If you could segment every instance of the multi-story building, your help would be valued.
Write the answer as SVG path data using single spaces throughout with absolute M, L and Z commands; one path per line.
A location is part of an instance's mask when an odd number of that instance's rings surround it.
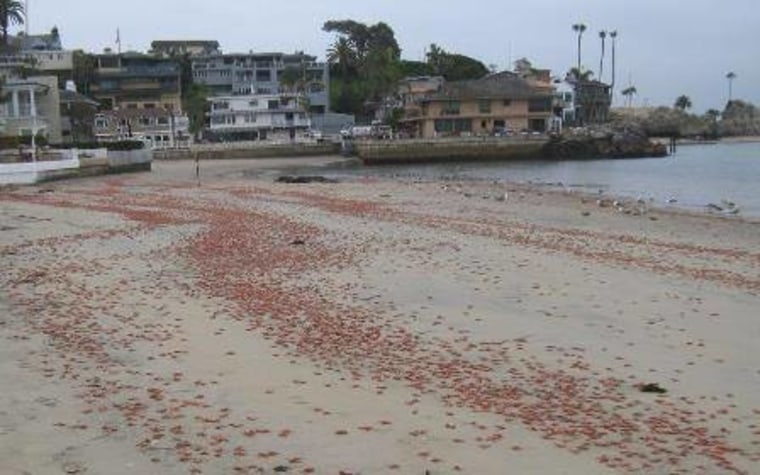
M 217 54 L 194 58 L 192 63 L 193 81 L 207 86 L 212 96 L 255 95 L 266 95 L 297 92 L 302 93 L 308 98 L 309 112 L 313 114 L 326 114 L 329 109 L 329 69 L 326 63 L 316 61 L 316 57 L 298 52 L 294 54 L 274 53 Z
M 263 140 L 274 134 L 285 133 L 294 138 L 297 131 L 307 130 L 312 125 L 302 95 L 284 93 L 280 94 L 231 95 L 210 98 L 210 123 L 209 128 L 210 136 L 219 140 Z
M 95 67 L 89 91 L 89 95 L 101 103 L 103 109 L 162 109 L 180 113 L 182 109 L 180 71 L 179 67 L 173 60 L 137 53 L 126 53 L 122 54 L 107 53 L 95 55 Z
M 427 81 L 431 88 L 426 91 L 419 87 L 415 88 L 412 97 L 406 99 L 401 88 L 404 117 L 401 122 L 404 129 L 413 136 L 427 138 L 452 135 L 485 135 L 525 131 L 544 132 L 549 128 L 552 112 L 554 89 L 549 81 L 526 79 L 513 72 L 504 72 L 489 75 L 481 79 L 450 82 Z
M 151 42 L 151 54 L 162 57 L 169 57 L 185 55 L 186 54 L 192 57 L 220 54 L 219 43 L 214 40 L 159 40 Z
M 55 75 L 58 79 L 58 87 L 63 88 L 66 81 L 72 79 L 73 69 L 73 52 L 63 49 L 58 27 L 54 27 L 49 34 L 33 35 L 20 34 L 9 39 L 8 53 L 0 55 L 0 70 L 13 75 L 25 69 L 34 72 L 39 75 Z
M 95 115 L 94 126 L 95 137 L 99 141 L 106 142 L 124 140 L 141 140 L 147 143 L 152 148 L 171 148 L 187 146 L 191 139 L 189 132 L 189 122 L 187 116 L 175 114 L 170 110 L 156 108 L 148 109 L 139 109 L 128 108 L 124 109 L 101 111 Z

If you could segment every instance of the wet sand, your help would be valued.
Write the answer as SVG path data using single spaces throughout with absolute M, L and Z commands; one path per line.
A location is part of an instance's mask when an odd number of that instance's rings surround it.
M 201 186 L 195 181 L 193 162 L 157 163 L 154 173 L 85 179 L 0 192 L 0 469 L 0 474 L 120 473 L 478 473 L 754 473 L 760 461 L 760 360 L 755 356 L 760 329 L 760 224 L 739 219 L 650 210 L 640 216 L 626 215 L 581 196 L 503 184 L 398 182 L 370 180 L 332 184 L 276 184 L 274 168 L 314 162 L 306 160 L 203 162 Z M 647 382 L 665 389 L 664 395 L 640 391 Z M 250 168 L 267 169 L 257 178 L 244 178 Z

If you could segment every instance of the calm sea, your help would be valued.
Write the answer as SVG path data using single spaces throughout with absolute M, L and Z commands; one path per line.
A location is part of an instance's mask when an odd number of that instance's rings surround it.
M 710 203 L 719 204 L 724 200 L 731 201 L 739 207 L 741 216 L 760 217 L 760 143 L 737 143 L 731 144 L 697 145 L 680 146 L 676 154 L 666 158 L 615 160 L 464 162 L 419 165 L 358 167 L 330 170 L 329 175 L 336 176 L 344 175 L 406 179 L 482 180 L 540 184 L 561 188 L 650 200 L 656 205 L 702 210 Z

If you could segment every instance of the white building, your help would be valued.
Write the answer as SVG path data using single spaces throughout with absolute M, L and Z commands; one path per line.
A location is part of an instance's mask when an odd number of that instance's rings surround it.
M 557 133 L 561 133 L 563 128 L 569 124 L 574 124 L 576 114 L 575 105 L 575 91 L 572 85 L 565 81 L 560 82 L 555 82 L 555 88 L 554 111 L 551 124 L 551 130 Z
M 311 122 L 308 112 L 308 106 L 303 97 L 296 94 L 257 94 L 255 95 L 234 95 L 209 98 L 210 110 L 209 132 L 212 137 L 221 140 L 263 140 L 272 134 L 285 133 L 294 138 L 296 133 L 310 128 Z
M 60 143 L 62 139 L 61 128 L 59 91 L 57 87 L 57 78 L 53 76 L 36 76 L 25 79 L 17 78 L 6 78 L 2 89 L 3 99 L 0 105 L 0 121 L 5 135 L 28 136 L 44 136 L 50 143 Z

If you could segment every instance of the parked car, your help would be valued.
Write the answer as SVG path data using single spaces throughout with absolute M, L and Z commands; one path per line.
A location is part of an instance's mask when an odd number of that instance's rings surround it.
M 307 138 L 311 138 L 317 141 L 317 142 L 321 142 L 324 140 L 324 136 L 321 130 L 311 129 L 306 131 L 305 135 Z

